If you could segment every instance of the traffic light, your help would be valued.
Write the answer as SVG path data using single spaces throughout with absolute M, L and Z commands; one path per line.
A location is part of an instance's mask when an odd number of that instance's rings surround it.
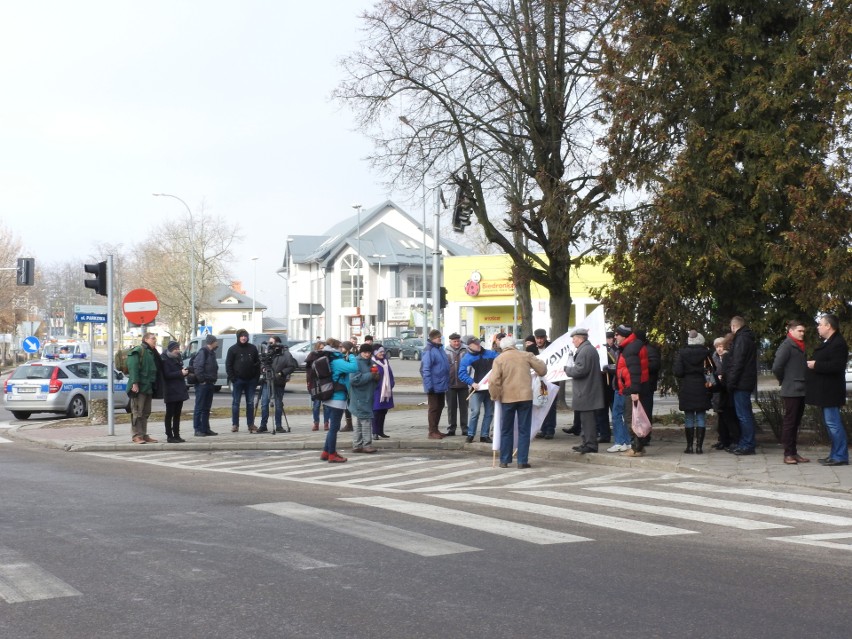
M 382 322 L 386 321 L 386 300 L 381 300 L 377 300 L 377 321 Z
M 445 308 L 448 304 L 447 295 L 447 288 L 442 286 L 440 289 L 440 300 L 439 305 L 441 309 Z
M 471 224 L 471 217 L 476 201 L 474 197 L 466 173 L 459 179 L 455 178 L 458 187 L 452 220 L 452 227 L 455 232 L 463 233 L 465 227 Z
M 84 264 L 85 273 L 96 275 L 94 279 L 86 279 L 84 282 L 86 288 L 92 289 L 99 295 L 107 296 L 107 262 L 103 261 L 96 264 Z
M 17 273 L 16 284 L 19 286 L 32 286 L 34 283 L 34 258 L 17 258 Z

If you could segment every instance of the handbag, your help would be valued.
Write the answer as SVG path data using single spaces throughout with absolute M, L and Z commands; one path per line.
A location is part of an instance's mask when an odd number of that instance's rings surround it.
M 715 367 L 709 357 L 705 358 L 704 379 L 704 385 L 709 390 L 715 390 L 718 385 L 718 379 L 715 373 Z
M 532 386 L 533 394 L 533 406 L 541 408 L 546 406 L 548 402 L 549 394 L 547 386 L 543 380 L 539 377 L 534 377 Z
M 648 436 L 651 432 L 652 428 L 651 422 L 644 408 L 640 402 L 634 400 L 633 404 L 631 428 L 635 435 L 640 438 Z

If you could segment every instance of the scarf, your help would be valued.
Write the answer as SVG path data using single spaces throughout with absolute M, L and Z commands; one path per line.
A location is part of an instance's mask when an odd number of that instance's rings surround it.
M 803 340 L 800 340 L 794 337 L 793 337 L 792 333 L 788 333 L 788 336 L 796 345 L 802 352 L 805 352 L 805 345 Z
M 385 360 L 381 360 L 373 358 L 373 362 L 378 366 L 382 367 L 380 393 L 379 397 L 381 402 L 386 402 L 390 400 L 392 396 L 389 371 L 389 363 Z

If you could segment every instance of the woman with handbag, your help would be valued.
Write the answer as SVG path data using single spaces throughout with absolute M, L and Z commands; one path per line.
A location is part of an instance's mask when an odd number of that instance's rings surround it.
M 382 344 L 377 344 L 373 354 L 373 364 L 378 373 L 378 380 L 373 399 L 373 439 L 390 438 L 384 431 L 385 418 L 388 410 L 394 407 L 393 392 L 394 378 L 389 361 L 386 357 L 386 352 Z
M 673 368 L 674 375 L 680 380 L 678 391 L 679 410 L 683 411 L 685 416 L 686 454 L 702 454 L 706 430 L 706 412 L 711 406 L 711 391 L 707 384 L 713 385 L 715 379 L 711 376 L 709 383 L 705 375 L 709 365 L 709 375 L 715 375 L 709 350 L 705 345 L 704 336 L 695 330 L 689 330 L 687 340 L 687 345 L 678 351 Z

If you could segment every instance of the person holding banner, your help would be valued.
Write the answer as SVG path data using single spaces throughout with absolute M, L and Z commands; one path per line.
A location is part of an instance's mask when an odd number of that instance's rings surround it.
M 579 326 L 570 333 L 575 349 L 573 365 L 565 366 L 565 374 L 572 378 L 572 407 L 576 414 L 580 415 L 582 438 L 582 444 L 572 448 L 582 454 L 598 452 L 598 444 L 596 412 L 605 408 L 603 385 L 603 378 L 600 372 L 600 358 L 596 350 L 588 340 L 588 329 Z
M 528 461 L 532 412 L 532 393 L 530 369 L 543 378 L 547 373 L 547 364 L 531 353 L 517 349 L 515 337 L 509 336 L 503 338 L 500 343 L 502 351 L 494 361 L 489 379 L 489 392 L 492 400 L 501 402 L 500 437 L 500 468 L 507 468 L 511 461 L 516 417 L 518 424 L 517 467 L 524 469 L 531 467 Z
M 467 424 L 466 443 L 472 443 L 476 433 L 480 412 L 484 412 L 480 434 L 480 442 L 491 443 L 490 430 L 493 418 L 494 405 L 486 389 L 480 389 L 480 384 L 490 372 L 497 355 L 494 351 L 482 347 L 481 342 L 477 337 L 471 337 L 467 343 L 468 353 L 462 358 L 459 368 L 458 378 L 470 386 L 469 413 Z
M 551 405 L 541 427 L 541 430 L 536 434 L 536 438 L 549 440 L 554 438 L 557 418 L 556 411 L 558 403 L 554 401 Z M 536 348 L 536 355 L 539 355 L 547 349 L 551 344 L 547 337 L 547 330 L 539 328 L 535 330 L 533 334 Z

